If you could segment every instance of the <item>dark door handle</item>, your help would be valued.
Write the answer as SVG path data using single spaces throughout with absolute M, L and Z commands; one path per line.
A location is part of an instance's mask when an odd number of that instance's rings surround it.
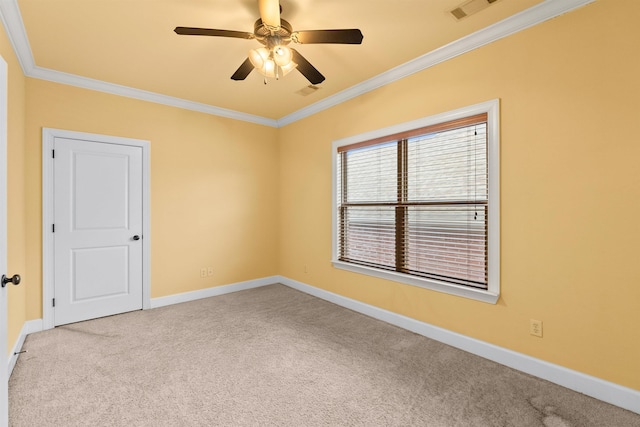
M 140 240 L 141 237 L 138 235 L 134 235 L 133 238 L 133 240 L 138 241 L 136 240 Z
M 21 277 L 17 274 L 16 274 L 9 278 L 5 275 L 2 275 L 1 284 L 2 288 L 4 288 L 5 287 L 7 283 L 14 283 L 12 284 L 17 285 L 21 282 Z

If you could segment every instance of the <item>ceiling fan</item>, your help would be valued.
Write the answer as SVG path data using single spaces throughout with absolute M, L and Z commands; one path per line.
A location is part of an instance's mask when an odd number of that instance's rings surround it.
M 228 30 L 186 27 L 177 27 L 173 30 L 180 35 L 194 35 L 254 39 L 264 46 L 257 49 L 251 49 L 247 58 L 230 78 L 234 80 L 244 80 L 254 68 L 266 78 L 279 78 L 296 69 L 314 85 L 324 81 L 325 77 L 298 52 L 294 49 L 287 47 L 291 42 L 302 44 L 362 44 L 363 36 L 359 29 L 340 29 L 293 31 L 291 24 L 280 17 L 281 9 L 278 0 L 258 0 L 260 13 L 260 18 L 254 23 L 254 33 Z

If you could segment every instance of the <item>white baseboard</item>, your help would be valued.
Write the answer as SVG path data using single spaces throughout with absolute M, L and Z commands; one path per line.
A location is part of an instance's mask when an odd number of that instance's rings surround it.
M 25 340 L 27 335 L 33 333 L 38 332 L 43 330 L 43 324 L 42 319 L 35 319 L 24 323 L 17 340 L 14 345 L 8 357 L 8 377 L 10 377 L 14 368 L 16 363 L 19 356 L 17 353 L 21 351 Z
M 280 276 L 273 276 L 269 277 L 242 282 L 199 290 L 172 295 L 164 297 L 154 298 L 151 301 L 151 308 L 155 308 L 211 297 L 254 288 L 268 285 L 278 283 Z
M 281 276 L 274 281 L 349 309 L 441 342 L 512 368 L 549 381 L 570 389 L 620 407 L 640 414 L 640 391 L 625 387 L 520 353 L 472 338 L 364 303 Z
M 250 289 L 273 284 L 278 283 L 280 276 L 273 276 L 264 278 L 215 287 L 163 297 L 155 298 L 151 300 L 151 308 L 156 308 L 225 294 Z M 18 338 L 8 358 L 8 373 L 10 377 L 19 356 L 18 352 L 21 350 L 27 335 L 43 330 L 43 319 L 36 319 L 24 323 Z
M 273 276 L 264 278 L 152 299 L 150 307 L 155 308 L 264 286 L 279 283 L 346 308 L 452 346 L 512 368 L 546 380 L 603 401 L 640 414 L 640 391 L 625 387 L 523 354 L 432 325 L 312 286 L 281 276 Z M 36 319 L 25 323 L 9 359 L 9 374 L 10 376 L 17 359 L 16 352 L 20 351 L 27 335 L 42 330 L 43 326 L 42 319 Z

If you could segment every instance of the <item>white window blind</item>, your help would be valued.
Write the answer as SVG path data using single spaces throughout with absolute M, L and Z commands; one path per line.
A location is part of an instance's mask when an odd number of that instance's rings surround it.
M 416 276 L 443 282 L 487 290 L 488 182 L 487 139 L 487 113 L 477 115 L 354 144 L 338 147 L 336 155 L 337 237 L 339 261 Z

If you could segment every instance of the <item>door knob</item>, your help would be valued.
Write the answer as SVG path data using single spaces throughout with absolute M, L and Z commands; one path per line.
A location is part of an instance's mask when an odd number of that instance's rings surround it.
M 140 240 L 140 236 L 138 235 L 134 235 L 133 238 L 133 240 L 138 241 L 136 240 Z
M 4 289 L 7 283 L 14 283 L 12 284 L 17 285 L 21 282 L 21 278 L 17 273 L 10 278 L 6 277 L 6 275 L 2 275 L 1 281 L 1 285 Z

